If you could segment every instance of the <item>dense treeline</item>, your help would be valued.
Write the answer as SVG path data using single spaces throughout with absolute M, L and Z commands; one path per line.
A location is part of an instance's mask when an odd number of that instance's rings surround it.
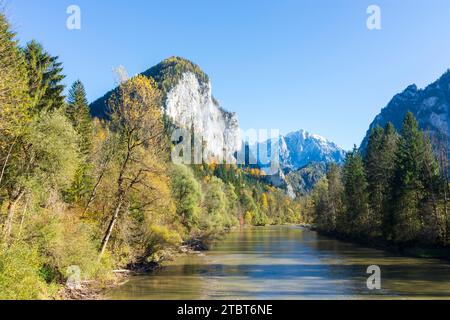
M 64 92 L 62 66 L 58 58 L 51 55 L 37 42 L 31 42 L 23 48 L 19 47 L 5 17 L 0 14 L 0 290 L 0 299 L 16 299 L 57 298 L 64 282 L 77 265 L 80 269 L 82 279 L 111 280 L 113 269 L 161 261 L 177 250 L 182 243 L 194 239 L 208 240 L 235 226 L 293 222 L 298 222 L 297 205 L 282 192 L 264 184 L 255 170 L 215 164 L 192 167 L 172 165 L 169 158 L 171 147 L 165 122 L 161 113 L 162 94 L 156 82 L 149 77 L 137 76 L 122 84 L 109 99 L 110 121 L 91 119 L 84 86 L 80 81 L 74 82 L 66 98 Z
M 348 154 L 342 168 L 332 165 L 326 176 L 316 187 L 307 202 L 309 219 L 315 223 L 317 228 L 325 232 L 374 243 L 384 243 L 402 247 L 417 246 L 449 246 L 449 228 L 448 195 L 449 191 L 447 149 L 444 143 L 433 143 L 435 151 L 430 140 L 418 127 L 417 122 L 412 113 L 408 113 L 405 119 L 400 133 L 397 133 L 393 125 L 389 122 L 385 128 L 377 127 L 372 130 L 367 149 L 363 154 L 356 148 Z

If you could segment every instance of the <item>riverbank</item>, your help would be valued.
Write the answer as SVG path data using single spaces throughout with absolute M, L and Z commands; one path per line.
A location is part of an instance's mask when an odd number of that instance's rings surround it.
M 388 252 L 396 255 L 424 259 L 438 259 L 450 263 L 450 248 L 434 247 L 400 247 L 384 241 L 374 240 L 366 240 L 353 237 L 343 234 L 335 232 L 327 232 L 319 229 L 312 225 L 301 225 L 305 228 L 318 233 L 321 235 L 341 241 L 359 245 Z
M 188 255 L 203 255 L 205 251 L 209 251 L 212 244 L 225 236 L 230 230 L 226 231 L 213 236 L 210 235 L 191 239 L 185 242 L 175 250 L 166 252 L 163 258 L 158 262 L 152 262 L 148 263 L 142 262 L 138 262 L 131 264 L 125 269 L 110 271 L 113 275 L 112 280 L 104 282 L 96 280 L 92 280 L 82 281 L 77 288 L 71 288 L 67 286 L 60 290 L 59 298 L 62 300 L 107 300 L 106 295 L 107 291 L 126 284 L 132 276 L 136 276 L 149 275 L 159 270 L 164 267 L 164 263 L 175 260 Z

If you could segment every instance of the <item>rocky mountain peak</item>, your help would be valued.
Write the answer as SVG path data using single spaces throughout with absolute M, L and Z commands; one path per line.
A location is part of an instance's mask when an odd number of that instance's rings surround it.
M 450 71 L 447 71 L 437 80 L 423 89 L 418 89 L 416 85 L 410 85 L 401 93 L 394 96 L 393 98 L 374 120 L 370 126 L 366 136 L 361 145 L 363 152 L 367 146 L 368 138 L 371 131 L 377 125 L 384 127 L 388 122 L 392 122 L 395 128 L 400 132 L 403 120 L 409 110 L 412 112 L 418 121 L 420 128 L 425 131 L 428 135 L 448 143 L 449 139 L 449 120 L 450 98 Z
M 201 70 L 199 66 L 186 59 L 178 57 L 170 57 L 141 74 L 155 80 L 163 93 L 164 101 L 162 110 L 175 126 L 187 130 L 193 130 L 197 140 L 202 138 L 206 159 L 231 159 L 233 154 L 242 148 L 239 125 L 237 115 L 222 108 L 212 94 L 212 87 L 209 77 Z M 91 112 L 94 117 L 107 118 L 109 110 L 107 103 L 115 89 L 91 104 Z

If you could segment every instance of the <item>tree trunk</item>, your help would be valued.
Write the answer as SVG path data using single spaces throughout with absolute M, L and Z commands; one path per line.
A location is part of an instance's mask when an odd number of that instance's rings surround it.
M 99 187 L 104 175 L 104 172 L 102 172 L 102 173 L 99 177 L 97 181 L 97 182 L 94 187 L 87 203 L 83 212 L 83 216 L 86 214 L 90 206 L 94 200 L 97 192 L 98 188 Z
M 104 254 L 115 225 L 119 216 L 120 211 L 123 204 L 123 200 L 119 200 L 119 201 L 115 209 L 113 217 L 111 219 L 102 242 L 99 257 L 99 261 L 100 261 Z
M 0 175 L 0 185 L 1 185 L 4 175 L 6 168 L 8 164 L 9 158 L 11 157 L 12 151 L 16 143 L 17 139 L 17 137 L 11 145 L 9 149 L 3 165 L 2 168 Z
M 7 210 L 7 216 L 4 227 L 4 235 L 3 235 L 5 242 L 8 242 L 10 237 L 13 223 L 14 220 L 15 208 L 17 204 L 25 193 L 24 191 L 23 191 L 18 194 L 18 196 L 14 198 L 9 202 Z
M 22 233 L 23 226 L 25 221 L 25 217 L 27 212 L 28 206 L 28 201 L 27 201 L 24 206 L 22 213 L 22 217 L 21 218 L 18 234 L 19 239 Z

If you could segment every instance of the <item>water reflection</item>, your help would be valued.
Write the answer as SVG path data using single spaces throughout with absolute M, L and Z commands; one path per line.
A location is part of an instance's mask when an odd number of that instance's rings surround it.
M 165 268 L 153 275 L 132 278 L 127 284 L 110 292 L 109 296 L 113 299 L 324 299 L 395 298 L 450 298 L 450 266 L 439 261 L 395 256 L 385 252 L 338 241 L 320 236 L 314 232 L 297 227 L 267 227 L 236 231 L 229 235 L 226 239 L 204 255 L 186 256 L 168 264 Z M 366 284 L 367 277 L 366 270 L 369 265 L 380 265 L 382 272 L 382 290 L 374 292 L 367 289 Z

